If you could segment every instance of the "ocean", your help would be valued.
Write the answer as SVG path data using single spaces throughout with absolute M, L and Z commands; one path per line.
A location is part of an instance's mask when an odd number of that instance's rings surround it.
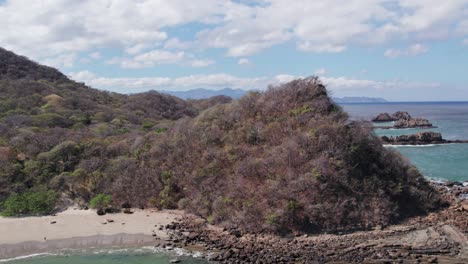
M 442 133 L 443 138 L 453 140 L 455 139 L 468 140 L 468 102 L 406 102 L 402 103 L 374 103 L 342 104 L 343 109 L 350 114 L 351 119 L 360 120 L 369 120 L 380 113 L 385 112 L 407 111 L 414 117 L 422 117 L 427 119 L 439 128 L 427 129 L 376 129 L 375 133 L 380 136 L 394 136 L 406 134 L 413 134 L 424 130 L 438 132 Z M 468 181 L 468 144 L 448 144 L 444 145 L 412 146 L 390 146 L 401 153 L 411 161 L 420 171 L 425 176 L 433 180 L 458 181 Z
M 437 128 L 430 131 L 441 132 L 446 139 L 468 139 L 468 102 L 433 102 L 429 103 L 411 103 L 341 104 L 345 111 L 349 112 L 352 119 L 359 119 L 368 120 L 382 112 L 408 111 L 412 116 L 428 118 Z M 141 264 L 150 263 L 155 264 L 170 263 L 171 259 L 179 258 L 181 263 L 194 264 L 208 263 L 206 260 L 178 252 L 168 252 L 155 249 L 140 248 L 136 249 L 105 250 L 78 252 L 63 252 L 57 255 L 45 255 L 7 261 L 13 264 L 79 264 Z M 427 177 L 435 180 L 468 181 L 468 144 L 449 144 L 445 145 L 415 146 L 392 146 L 395 150 L 400 152 L 406 157 Z M 386 130 L 377 128 L 376 135 L 396 135 L 416 133 L 422 129 Z
M 202 254 L 196 254 L 180 249 L 169 251 L 158 248 L 146 247 L 141 248 L 104 249 L 88 250 L 74 250 L 62 251 L 58 253 L 48 254 L 38 254 L 5 260 L 0 260 L 0 263 L 17 264 L 166 264 L 177 259 L 180 263 L 189 264 L 206 264 L 210 262 L 200 257 Z

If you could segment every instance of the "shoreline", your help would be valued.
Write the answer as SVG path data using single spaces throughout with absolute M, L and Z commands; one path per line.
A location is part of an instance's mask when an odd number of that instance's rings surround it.
M 43 241 L 27 241 L 14 244 L 0 244 L 0 263 L 21 259 L 44 255 L 54 255 L 61 252 L 70 250 L 71 251 L 94 249 L 106 250 L 106 249 L 135 247 L 154 246 L 155 244 L 155 238 L 150 235 L 138 234 L 130 234 L 120 233 L 122 234 L 108 235 L 100 235 L 81 237 L 74 237 L 62 239 Z
M 65 211 L 49 216 L 14 218 L 8 218 L 0 217 L 0 260 L 40 253 L 55 252 L 64 249 L 110 248 L 115 247 L 154 246 L 169 238 L 169 234 L 162 227 L 174 222 L 182 216 L 183 212 L 175 210 L 160 211 L 150 210 L 135 210 L 133 214 L 116 213 L 98 216 L 95 210 L 81 210 L 69 208 Z
M 1 243 L 7 240 L 4 236 L 0 237 L 0 262 L 17 257 L 27 257 L 33 254 L 63 252 L 67 250 L 96 249 L 100 250 L 117 249 L 125 249 L 151 247 L 162 252 L 180 249 L 185 250 L 189 253 L 198 252 L 206 259 L 221 263 L 245 263 L 260 259 L 273 263 L 344 262 L 352 263 L 356 262 L 379 263 L 383 260 L 390 262 L 414 263 L 418 262 L 445 263 L 458 263 L 468 261 L 468 186 L 460 182 L 444 182 L 429 181 L 450 205 L 423 216 L 417 216 L 389 226 L 378 226 L 372 229 L 340 234 L 294 234 L 284 237 L 267 233 L 247 233 L 237 228 L 225 228 L 211 225 L 204 219 L 179 211 L 166 211 L 136 210 L 134 214 L 126 215 L 121 213 L 97 216 L 95 211 L 68 210 L 55 216 L 7 219 L 11 221 L 24 219 L 29 220 L 28 225 L 22 224 L 25 229 L 38 229 L 34 224 L 41 223 L 48 227 L 56 225 L 43 220 L 57 217 L 61 221 L 65 220 L 64 216 L 71 215 L 83 222 L 101 220 L 112 218 L 115 222 L 104 224 L 97 222 L 101 234 L 89 235 L 90 230 L 95 232 L 96 225 L 92 225 L 80 236 L 71 237 L 70 233 L 80 232 L 80 228 L 67 232 L 68 238 L 39 241 L 33 237 L 32 241 L 22 241 L 18 243 Z M 121 230 L 127 225 L 137 225 L 131 229 L 144 231 L 132 234 Z M 0 229 L 9 228 L 4 226 L 5 218 L 0 218 Z M 103 234 L 106 227 L 113 227 L 109 234 Z M 120 224 L 123 218 L 128 222 L 124 225 Z M 25 231 L 26 237 L 34 235 Z

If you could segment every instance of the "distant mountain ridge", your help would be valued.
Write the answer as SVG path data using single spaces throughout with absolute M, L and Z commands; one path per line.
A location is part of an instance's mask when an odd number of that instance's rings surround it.
M 202 88 L 198 88 L 190 90 L 182 91 L 165 91 L 163 90 L 158 92 L 172 95 L 178 97 L 182 99 L 205 99 L 210 97 L 222 95 L 230 97 L 234 99 L 238 99 L 246 94 L 249 90 L 226 88 L 218 90 L 214 90 Z M 337 103 L 378 103 L 389 102 L 383 98 L 367 97 L 334 97 L 333 100 Z
M 249 91 L 238 89 L 226 88 L 218 90 L 213 90 L 201 88 L 197 88 L 199 89 L 195 89 L 184 91 L 166 91 L 162 90 L 158 92 L 172 95 L 178 97 L 182 99 L 205 99 L 210 97 L 217 96 L 221 95 L 228 96 L 234 99 L 238 99 L 247 93 Z

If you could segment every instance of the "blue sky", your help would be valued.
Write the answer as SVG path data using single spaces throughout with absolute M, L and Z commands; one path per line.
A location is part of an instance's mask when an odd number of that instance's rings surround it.
M 82 1 L 60 0 L 35 1 L 17 0 L 0 1 L 0 46 L 59 69 L 75 80 L 82 81 L 95 88 L 126 93 L 132 93 L 150 90 L 185 90 L 195 88 L 220 89 L 226 87 L 245 89 L 261 89 L 297 78 L 313 75 L 319 75 L 334 96 L 368 96 L 400 101 L 468 100 L 468 0 L 348 0 L 309 1 L 263 0 L 254 1 L 204 0 L 191 1 L 183 0 L 106 0 Z

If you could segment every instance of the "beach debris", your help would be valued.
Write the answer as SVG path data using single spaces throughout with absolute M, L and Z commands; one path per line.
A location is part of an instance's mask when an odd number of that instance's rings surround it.
M 112 219 L 107 219 L 106 221 L 109 223 L 113 223 L 115 221 Z
M 177 258 L 175 259 L 170 260 L 170 263 L 180 263 L 181 261 L 181 260 Z
M 131 209 L 127 208 L 123 210 L 123 213 L 126 214 L 133 214 L 134 213 Z
M 50 224 L 56 224 L 58 222 L 54 221 L 51 221 Z
M 101 216 L 106 214 L 105 210 L 101 208 L 102 209 L 98 209 L 97 211 L 97 215 L 100 215 Z

